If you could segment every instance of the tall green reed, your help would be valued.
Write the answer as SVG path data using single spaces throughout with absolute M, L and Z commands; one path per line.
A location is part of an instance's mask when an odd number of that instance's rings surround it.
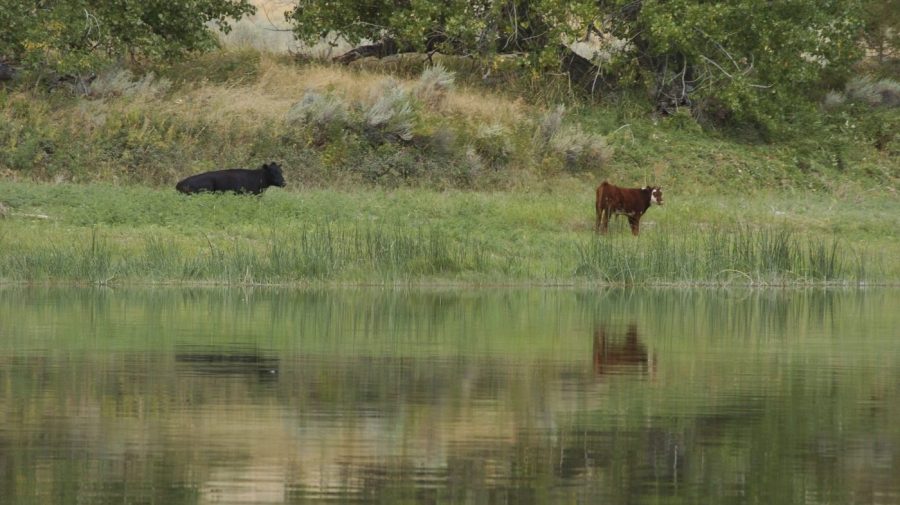
M 686 230 L 651 229 L 637 238 L 622 232 L 603 236 L 560 238 L 542 249 L 532 249 L 529 257 L 520 250 L 482 238 L 456 237 L 435 226 L 418 227 L 361 223 L 341 225 L 327 222 L 280 228 L 244 235 L 209 234 L 202 232 L 173 233 L 165 229 L 151 230 L 141 239 L 119 237 L 115 232 L 95 227 L 83 238 L 77 233 L 58 238 L 51 243 L 11 240 L 9 235 L 0 238 L 0 279 L 19 281 L 62 281 L 100 284 L 130 280 L 157 282 L 208 282 L 228 284 L 293 284 L 311 282 L 379 282 L 444 280 L 591 283 L 640 285 L 689 284 L 713 284 L 782 285 L 793 284 L 862 283 L 878 279 L 882 266 L 868 253 L 858 252 L 835 239 L 815 241 L 783 229 L 742 227 Z
M 647 233 L 636 239 L 626 234 L 597 237 L 582 243 L 577 249 L 577 275 L 591 280 L 616 284 L 739 284 L 768 285 L 867 281 L 877 269 L 868 256 L 844 246 L 836 239 L 823 242 L 812 242 L 787 230 L 741 227 L 734 229 L 712 229 L 673 233 L 660 230 L 654 234 Z

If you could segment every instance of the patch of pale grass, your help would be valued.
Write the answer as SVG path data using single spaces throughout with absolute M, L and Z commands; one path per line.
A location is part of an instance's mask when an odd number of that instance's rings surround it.
M 395 80 L 389 78 L 381 82 L 379 88 L 373 91 L 373 98 L 374 102 L 364 115 L 366 127 L 378 132 L 386 139 L 395 138 L 407 141 L 412 140 L 412 131 L 416 117 L 409 94 L 402 87 L 398 86 Z
M 273 119 L 283 118 L 285 114 L 297 100 L 290 97 L 255 93 L 251 89 L 240 87 L 231 87 L 215 85 L 208 85 L 189 92 L 184 96 L 168 103 L 164 107 L 178 115 L 190 119 L 199 117 L 210 123 L 229 123 L 235 120 L 245 123 L 254 124 Z
M 369 102 L 384 78 L 386 74 L 362 70 L 354 70 L 332 65 L 311 65 L 300 68 L 282 64 L 272 59 L 262 58 L 258 82 L 253 85 L 258 91 L 293 96 L 293 102 L 297 101 L 308 89 L 315 90 L 331 91 L 342 96 L 346 102 Z M 458 87 L 445 91 L 441 109 L 447 113 L 485 122 L 500 122 L 506 124 L 516 124 L 524 120 L 527 114 L 527 107 L 522 100 L 513 101 L 498 95 Z M 402 79 L 393 77 L 401 88 L 410 90 L 415 89 L 419 83 L 419 79 Z
M 380 88 L 385 78 L 384 74 L 349 69 L 331 65 L 310 65 L 299 67 L 284 64 L 265 56 L 260 60 L 259 78 L 253 83 L 243 86 L 207 84 L 189 92 L 186 99 L 207 105 L 204 114 L 219 114 L 242 113 L 254 118 L 280 118 L 309 91 L 327 92 L 340 97 L 347 103 L 363 103 L 371 105 L 380 94 Z M 526 120 L 527 106 L 521 101 L 512 101 L 500 96 L 473 91 L 463 88 L 446 90 L 441 108 L 445 113 L 482 122 L 516 125 Z M 417 80 L 392 78 L 400 89 L 413 90 L 417 84 Z
M 512 101 L 501 96 L 488 93 L 475 92 L 465 89 L 458 89 L 447 94 L 443 106 L 446 111 L 461 116 L 483 121 L 497 122 L 507 124 L 516 124 L 525 120 L 527 107 L 523 101 L 519 100 Z
M 153 98 L 153 109 L 179 117 L 192 124 L 201 119 L 204 124 L 242 125 L 249 129 L 256 128 L 261 122 L 284 121 L 289 110 L 309 92 L 323 93 L 341 100 L 346 104 L 359 104 L 369 111 L 384 95 L 385 74 L 356 70 L 330 65 L 309 65 L 298 67 L 280 62 L 277 58 L 262 55 L 256 80 L 248 83 L 204 83 L 171 92 L 165 98 L 158 96 L 159 91 L 168 89 L 168 83 L 161 80 L 152 81 L 153 86 L 146 86 L 150 81 L 133 82 L 126 74 L 116 75 L 106 87 L 112 90 L 126 90 Z M 508 130 L 527 120 L 527 109 L 523 102 L 509 100 L 502 97 L 458 88 L 445 90 L 440 114 L 455 116 L 477 124 L 482 123 L 502 126 Z M 90 115 L 101 117 L 110 108 L 123 106 L 137 112 L 146 107 L 146 100 L 135 100 L 133 96 L 129 103 L 97 101 L 95 110 L 90 110 Z M 407 94 L 416 89 L 417 79 L 399 79 L 391 77 L 393 86 Z M 400 128 L 402 136 L 408 136 L 405 128 Z
M 268 93 L 289 96 L 295 103 L 307 90 L 328 91 L 341 95 L 347 102 L 362 102 L 367 101 L 384 76 L 380 74 L 355 72 L 343 67 L 328 65 L 309 65 L 301 68 L 283 64 L 268 58 L 262 58 L 258 81 L 251 86 L 254 92 Z

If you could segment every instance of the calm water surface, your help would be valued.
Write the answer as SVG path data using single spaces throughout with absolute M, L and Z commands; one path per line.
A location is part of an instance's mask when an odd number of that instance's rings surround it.
M 17 504 L 403 503 L 900 503 L 900 290 L 772 291 L 726 290 L 336 290 L 324 291 L 0 288 L 0 504 Z

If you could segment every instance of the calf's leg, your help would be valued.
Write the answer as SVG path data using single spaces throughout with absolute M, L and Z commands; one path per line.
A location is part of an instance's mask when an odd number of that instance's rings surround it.
M 632 234 L 635 236 L 639 235 L 639 224 L 640 216 L 628 216 L 628 219 L 631 226 Z

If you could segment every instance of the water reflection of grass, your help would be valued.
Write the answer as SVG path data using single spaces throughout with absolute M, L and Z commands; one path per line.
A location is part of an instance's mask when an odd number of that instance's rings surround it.
M 275 474 L 274 483 L 309 493 L 339 484 L 367 496 L 390 496 L 391 490 L 377 488 L 378 482 L 345 479 L 364 474 L 374 460 L 396 479 L 414 479 L 408 468 L 431 469 L 456 478 L 429 481 L 429 486 L 476 485 L 491 489 L 526 482 L 542 493 L 573 493 L 572 501 L 600 484 L 621 503 L 635 494 L 663 494 L 680 485 L 674 503 L 727 502 L 734 492 L 757 497 L 761 503 L 781 503 L 797 489 L 821 502 L 846 503 L 841 494 L 859 489 L 896 491 L 898 433 L 896 429 L 900 342 L 889 331 L 898 325 L 896 289 L 715 290 L 386 290 L 66 289 L 16 288 L 0 290 L 0 378 L 6 389 L 0 408 L 11 465 L 25 490 L 49 488 L 37 479 L 96 481 L 121 477 L 118 467 L 91 464 L 96 456 L 134 459 L 135 481 L 168 478 L 153 467 L 171 468 L 173 482 L 212 485 L 222 478 L 261 479 L 260 468 Z M 261 378 L 254 369 L 217 375 L 178 362 L 185 343 L 202 344 L 202 349 L 258 348 L 279 358 L 277 378 Z M 612 344 L 623 344 L 632 325 L 656 367 L 623 374 L 600 374 L 592 365 L 594 328 L 605 325 Z M 44 462 L 48 443 L 81 448 L 68 458 L 53 458 L 42 475 L 28 472 Z M 471 464 L 485 464 L 473 476 L 462 471 Z M 174 485 L 163 480 L 154 490 Z
M 442 193 L 419 190 L 341 192 L 322 189 L 301 193 L 273 191 L 260 198 L 206 195 L 189 199 L 172 191 L 105 186 L 39 185 L 7 182 L 0 184 L 0 200 L 10 209 L 0 232 L 0 280 L 81 282 L 99 284 L 133 282 L 253 284 L 358 283 L 411 283 L 716 284 L 777 284 L 896 282 L 900 276 L 897 263 L 887 260 L 900 252 L 895 232 L 900 212 L 894 199 L 859 203 L 860 209 L 817 200 L 783 200 L 766 194 L 732 205 L 729 197 L 681 197 L 647 214 L 642 235 L 635 240 L 616 222 L 610 235 L 597 238 L 592 232 L 591 191 L 581 191 L 574 197 L 557 193 L 537 194 L 452 192 Z

